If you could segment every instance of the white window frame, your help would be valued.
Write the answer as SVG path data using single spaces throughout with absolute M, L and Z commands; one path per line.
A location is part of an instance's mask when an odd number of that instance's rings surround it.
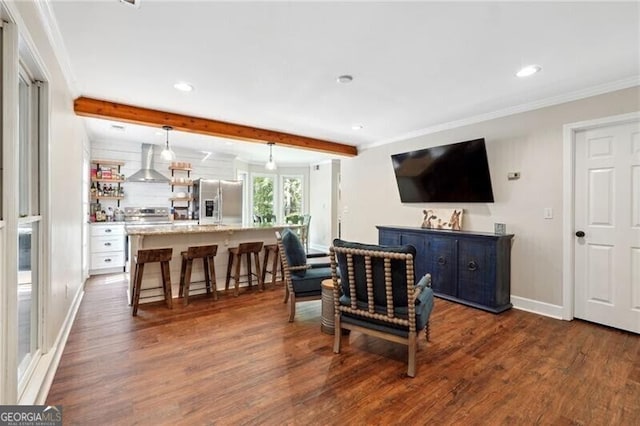
M 44 233 L 43 218 L 41 210 L 45 204 L 43 178 L 48 170 L 46 158 L 47 143 L 48 107 L 46 101 L 48 97 L 48 84 L 38 81 L 34 76 L 33 71 L 34 64 L 27 65 L 23 59 L 25 55 L 21 50 L 19 76 L 29 84 L 29 100 L 30 113 L 27 160 L 29 169 L 27 179 L 27 189 L 29 193 L 27 197 L 27 215 L 18 218 L 18 226 L 25 224 L 31 224 L 37 231 L 36 237 L 32 242 L 32 251 L 37 249 L 35 267 L 32 263 L 32 269 L 35 273 L 32 286 L 36 287 L 34 297 L 35 303 L 32 307 L 36 312 L 35 324 L 30 325 L 36 335 L 31 337 L 35 342 L 35 350 L 28 355 L 22 362 L 17 365 L 18 379 L 18 398 L 23 394 L 42 354 L 44 343 L 44 284 L 43 275 L 44 257 L 47 252 L 44 248 Z M 18 164 L 18 172 L 22 165 Z M 19 171 L 15 179 L 20 177 Z
M 31 162 L 31 178 L 39 180 L 38 202 L 39 214 L 29 215 L 25 218 L 19 218 L 18 178 L 19 174 L 19 126 L 18 122 L 19 84 L 19 67 L 24 64 L 30 72 L 31 81 L 37 80 L 50 81 L 48 74 L 29 34 L 20 30 L 25 26 L 18 17 L 18 25 L 13 18 L 20 15 L 10 3 L 3 3 L 0 7 L 4 20 L 0 22 L 2 29 L 2 75 L 2 130 L 1 159 L 3 168 L 2 217 L 0 224 L 0 302 L 0 367 L 0 404 L 32 403 L 40 387 L 38 383 L 29 383 L 40 362 L 51 346 L 45 332 L 44 321 L 47 316 L 47 303 L 50 297 L 50 238 L 51 230 L 50 219 L 50 164 L 49 143 L 50 101 L 49 87 L 47 83 L 40 83 L 39 109 L 32 114 L 39 120 L 38 133 L 32 136 L 38 139 L 39 163 Z M 38 222 L 38 239 L 36 243 L 38 252 L 38 304 L 37 339 L 39 350 L 32 353 L 32 359 L 22 379 L 18 384 L 18 344 L 17 317 L 18 247 L 18 226 L 25 221 Z M 31 206 L 35 200 L 29 199 Z
M 18 146 L 17 142 L 18 136 L 18 78 L 17 67 L 19 59 L 17 26 L 12 23 L 2 22 L 2 123 L 2 134 L 3 194 L 3 223 L 2 244 L 4 252 L 2 259 L 2 285 L 0 285 L 0 312 L 2 316 L 0 320 L 0 365 L 4 367 L 0 369 L 0 404 L 16 403 L 17 399 L 17 330 L 14 326 L 17 322 L 17 308 L 14 302 L 17 298 L 17 286 L 8 284 L 17 282 L 18 212 L 17 191 Z
M 258 177 L 262 177 L 269 178 L 273 179 L 274 185 L 274 202 L 274 212 L 277 221 L 280 216 L 280 207 L 278 202 L 279 198 L 279 181 L 277 173 L 255 173 L 250 173 L 250 189 L 249 196 L 251 201 L 249 221 L 251 223 L 253 222 L 254 208 L 253 196 L 254 186 L 254 179 Z

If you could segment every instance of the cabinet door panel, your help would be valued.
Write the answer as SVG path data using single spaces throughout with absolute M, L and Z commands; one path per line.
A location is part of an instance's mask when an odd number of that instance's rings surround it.
M 124 237 L 115 235 L 117 236 L 93 237 L 91 240 L 91 253 L 99 253 L 119 251 L 124 251 Z
M 90 226 L 91 232 L 91 237 L 106 236 L 124 236 L 124 224 L 115 224 L 105 225 L 101 224 L 97 225 L 98 224 Z
M 400 235 L 400 245 L 413 245 L 416 249 L 416 256 L 414 260 L 415 284 L 429 271 L 428 258 L 426 254 L 426 244 L 424 235 L 409 233 L 404 233 Z
M 379 244 L 382 245 L 399 245 L 400 243 L 400 234 L 397 232 L 383 230 L 379 230 Z
M 91 255 L 91 270 L 97 270 L 107 268 L 123 267 L 125 263 L 124 253 L 120 252 L 114 252 L 110 253 L 95 253 Z
M 430 264 L 429 272 L 432 277 L 432 287 L 435 292 L 453 296 L 457 296 L 457 282 L 456 271 L 457 267 L 456 254 L 457 241 L 452 238 L 445 238 L 433 237 L 428 240 L 428 249 Z
M 489 306 L 495 306 L 495 244 L 487 241 L 459 240 L 458 265 L 458 295 L 466 300 Z

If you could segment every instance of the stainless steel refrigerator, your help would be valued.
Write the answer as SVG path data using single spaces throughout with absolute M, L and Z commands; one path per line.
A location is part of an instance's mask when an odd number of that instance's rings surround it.
M 243 224 L 243 181 L 228 180 L 198 179 L 194 181 L 194 219 L 198 220 L 200 224 Z

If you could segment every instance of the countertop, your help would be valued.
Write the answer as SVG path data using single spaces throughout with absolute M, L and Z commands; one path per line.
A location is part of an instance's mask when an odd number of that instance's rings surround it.
M 283 224 L 245 224 L 223 225 L 213 225 L 182 224 L 177 223 L 173 224 L 153 225 L 125 225 L 125 231 L 127 235 L 161 235 L 180 234 L 203 233 L 217 233 L 258 230 L 276 230 L 283 229 L 288 227 L 293 228 L 298 228 L 303 225 Z

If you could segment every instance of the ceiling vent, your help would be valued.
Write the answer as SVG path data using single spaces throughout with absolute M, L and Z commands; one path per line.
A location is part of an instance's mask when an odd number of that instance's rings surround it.
M 139 8 L 141 0 L 118 0 L 122 3 L 132 7 Z

